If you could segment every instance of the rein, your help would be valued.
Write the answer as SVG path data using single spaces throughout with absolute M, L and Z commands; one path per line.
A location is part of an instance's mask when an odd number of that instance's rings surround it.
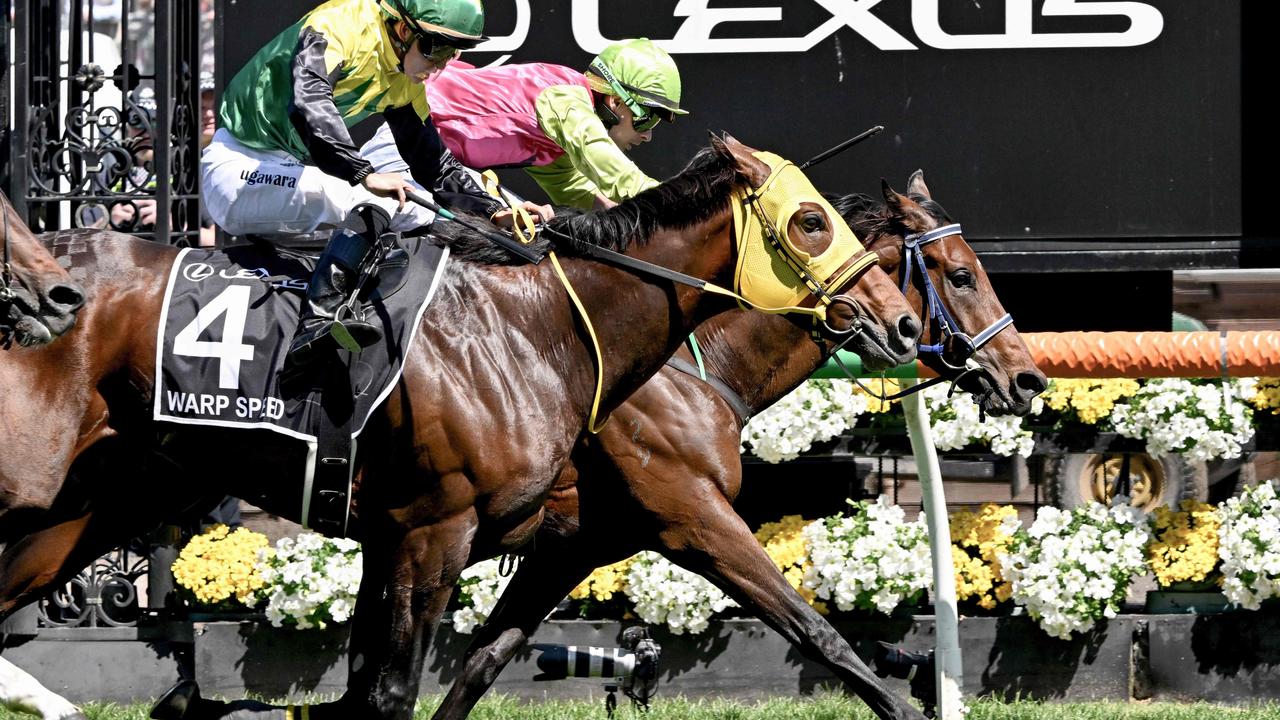
M 926 268 L 922 247 L 947 237 L 962 234 L 961 224 L 955 223 L 924 232 L 906 235 L 903 239 L 903 269 L 900 289 L 905 295 L 917 270 L 922 280 L 922 293 L 929 320 L 937 327 L 940 340 L 933 344 L 918 344 L 918 352 L 935 354 L 947 368 L 959 372 L 951 381 L 952 385 L 948 393 L 948 397 L 956 391 L 960 382 L 969 375 L 983 370 L 972 357 L 999 333 L 1013 323 L 1012 315 L 1007 313 L 974 336 L 965 333 L 946 307 L 931 280 Z M 831 357 L 846 376 L 870 395 L 883 402 L 898 400 L 949 380 L 941 375 L 891 395 L 871 390 L 843 362 L 837 353 L 832 353 Z M 979 403 L 980 421 L 985 419 L 982 403 Z

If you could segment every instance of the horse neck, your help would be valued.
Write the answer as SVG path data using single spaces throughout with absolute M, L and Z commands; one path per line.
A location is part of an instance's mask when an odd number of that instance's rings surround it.
M 825 362 L 825 355 L 808 331 L 785 316 L 752 311 L 737 311 L 722 315 L 703 324 L 694 333 L 708 372 L 721 380 L 743 400 L 754 414 L 762 411 L 779 400 L 812 375 Z M 865 226 L 852 225 L 868 249 L 887 238 Z M 918 295 L 910 299 L 919 313 L 921 303 Z
M 745 401 L 753 414 L 763 410 L 787 394 L 812 374 L 823 362 L 821 350 L 805 330 L 784 316 L 741 310 L 722 315 L 703 324 L 694 332 L 708 372 L 721 380 Z
M 578 258 L 561 258 L 566 274 L 590 316 L 603 357 L 605 406 L 614 407 L 652 376 L 701 322 L 732 307 L 719 296 L 688 286 L 621 269 L 598 261 Z M 627 255 L 704 280 L 722 284 L 731 276 L 734 262 L 730 233 L 731 216 L 727 208 L 706 221 L 681 229 L 661 229 L 645 242 L 633 245 Z M 566 331 L 579 336 L 578 343 L 586 339 L 575 324 Z M 595 360 L 592 356 L 589 367 L 594 371 Z M 565 292 L 557 287 L 559 296 Z

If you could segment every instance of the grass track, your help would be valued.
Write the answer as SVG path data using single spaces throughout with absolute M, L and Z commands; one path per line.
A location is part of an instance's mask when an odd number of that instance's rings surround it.
M 983 701 L 972 704 L 968 720 L 1280 720 L 1280 704 L 1270 703 L 1239 707 L 1208 704 L 1117 703 L 1046 704 L 1027 702 L 1006 703 Z M 803 700 L 780 699 L 754 704 L 715 700 L 687 700 L 680 698 L 657 698 L 651 712 L 642 714 L 632 712 L 624 699 L 615 715 L 616 720 L 874 720 L 874 716 L 859 702 L 837 695 L 825 695 Z M 605 720 L 603 700 L 526 704 L 514 698 L 495 696 L 484 700 L 470 717 L 476 720 Z M 84 711 L 90 720 L 146 720 L 150 705 L 89 704 Z M 428 720 L 439 698 L 424 700 L 419 706 L 414 720 Z M 28 720 L 33 716 L 16 714 L 0 709 L 0 720 Z

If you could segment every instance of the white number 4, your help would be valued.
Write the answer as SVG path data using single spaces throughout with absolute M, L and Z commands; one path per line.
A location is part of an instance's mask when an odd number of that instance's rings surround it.
M 253 361 L 254 353 L 253 345 L 243 343 L 244 334 L 252 288 L 246 285 L 232 285 L 199 310 L 195 318 L 175 336 L 173 349 L 174 355 L 214 358 L 219 359 L 219 388 L 224 389 L 238 389 L 241 361 Z M 217 342 L 200 340 L 199 336 L 225 313 L 222 340 Z

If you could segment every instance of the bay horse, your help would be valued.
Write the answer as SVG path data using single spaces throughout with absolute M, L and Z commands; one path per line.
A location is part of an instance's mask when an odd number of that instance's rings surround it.
M 399 384 L 369 422 L 357 458 L 359 481 L 354 536 L 364 545 L 365 565 L 350 641 L 351 669 L 347 693 L 335 703 L 314 707 L 311 716 L 407 718 L 413 713 L 425 651 L 458 576 L 467 563 L 524 547 L 542 519 L 544 501 L 585 427 L 596 388 L 594 356 L 565 293 L 546 265 L 520 266 L 475 234 L 453 228 L 444 237 L 456 257 L 426 311 Z M 301 512 L 289 482 L 296 453 L 279 436 L 265 432 L 155 425 L 150 414 L 160 304 L 176 250 L 107 232 L 68 231 L 51 237 L 55 248 L 72 244 L 71 267 L 83 271 L 90 301 L 81 322 L 61 344 L 4 358 L 0 384 L 21 378 L 41 391 L 34 396 L 0 398 L 0 420 L 14 430 L 0 452 L 0 620 L 67 580 L 96 556 L 186 509 L 199 513 L 228 493 L 295 520 Z M 770 165 L 751 149 L 727 137 L 713 140 L 679 176 L 610 210 L 552 223 L 566 254 L 593 243 L 701 280 L 734 284 L 737 195 L 749 195 L 774 177 Z M 697 324 L 736 307 L 723 297 L 582 258 L 566 257 L 561 264 L 593 320 L 603 356 L 603 409 L 610 412 L 660 368 Z M 841 308 L 827 314 L 826 348 L 845 341 L 871 364 L 884 367 L 913 359 L 921 323 L 886 275 L 876 270 L 834 291 Z M 783 240 L 818 256 L 841 232 L 808 181 L 797 196 L 770 206 L 795 207 L 780 218 Z M 918 718 L 920 714 L 899 698 L 884 717 Z
M 740 436 L 745 417 L 767 408 L 810 376 L 827 357 L 802 328 L 782 317 L 738 310 L 709 320 L 694 330 L 708 374 L 721 389 L 669 364 L 627 399 L 601 433 L 582 440 L 545 503 L 545 521 L 487 622 L 478 629 L 454 682 L 433 718 L 437 720 L 464 719 L 548 614 L 591 571 L 646 549 L 659 552 L 687 569 L 703 575 L 798 648 L 804 656 L 827 666 L 878 713 L 895 712 L 878 698 L 868 670 L 844 638 L 789 585 L 732 506 L 741 488 Z M 897 277 L 918 314 L 925 315 L 927 288 L 920 272 L 926 272 L 956 331 L 981 336 L 987 328 L 1000 328 L 972 355 L 982 372 L 962 374 L 963 361 L 943 359 L 941 351 L 921 356 L 944 377 L 957 378 L 991 414 L 1028 414 L 1032 400 L 1047 384 L 1006 314 L 980 262 L 944 209 L 933 198 L 919 170 L 908 181 L 906 197 L 883 186 L 884 204 L 856 194 L 833 199 L 834 206 L 878 259 L 881 268 Z M 160 714 L 190 720 L 262 718 L 279 708 L 248 702 L 226 703 L 200 699 L 190 684 L 182 697 L 185 711 Z M 907 237 L 920 246 L 922 264 L 903 281 Z M 943 346 L 940 318 L 929 317 L 921 344 Z M 696 361 L 686 346 L 676 354 L 689 368 Z
M 795 325 L 775 316 L 735 311 L 712 319 L 694 330 L 708 376 L 721 383 L 721 389 L 669 364 L 627 400 L 604 431 L 580 444 L 547 500 L 546 515 L 532 552 L 525 556 L 487 621 L 478 629 L 455 680 L 432 720 L 462 720 L 555 606 L 595 569 L 645 550 L 657 551 L 684 568 L 702 575 L 795 646 L 803 656 L 826 666 L 881 717 L 902 717 L 902 711 L 879 699 L 870 673 L 847 641 L 791 587 L 731 505 L 741 489 L 740 437 L 745 416 L 761 412 L 807 379 L 827 358 Z M 880 254 L 880 267 L 898 278 L 918 312 L 925 316 L 927 290 L 921 273 L 902 278 L 907 238 L 939 237 L 921 248 L 928 279 L 961 333 L 1001 327 L 973 356 L 982 372 L 964 374 L 960 381 L 990 413 L 1025 415 L 1047 382 L 1007 317 L 981 264 L 917 171 L 909 178 L 906 197 L 883 185 L 884 205 L 877 205 L 864 196 L 849 195 L 832 202 L 868 248 Z M 920 356 L 943 377 L 957 377 L 963 364 L 934 353 Z M 942 345 L 937 318 L 927 318 L 922 344 Z M 686 346 L 676 355 L 689 366 L 695 360 Z
M 14 339 L 21 346 L 31 347 L 49 343 L 70 329 L 75 321 L 77 311 L 84 302 L 84 291 L 31 232 L 4 194 L 0 192 L 0 346 L 9 347 Z M 10 393 L 17 388 L 6 388 Z

